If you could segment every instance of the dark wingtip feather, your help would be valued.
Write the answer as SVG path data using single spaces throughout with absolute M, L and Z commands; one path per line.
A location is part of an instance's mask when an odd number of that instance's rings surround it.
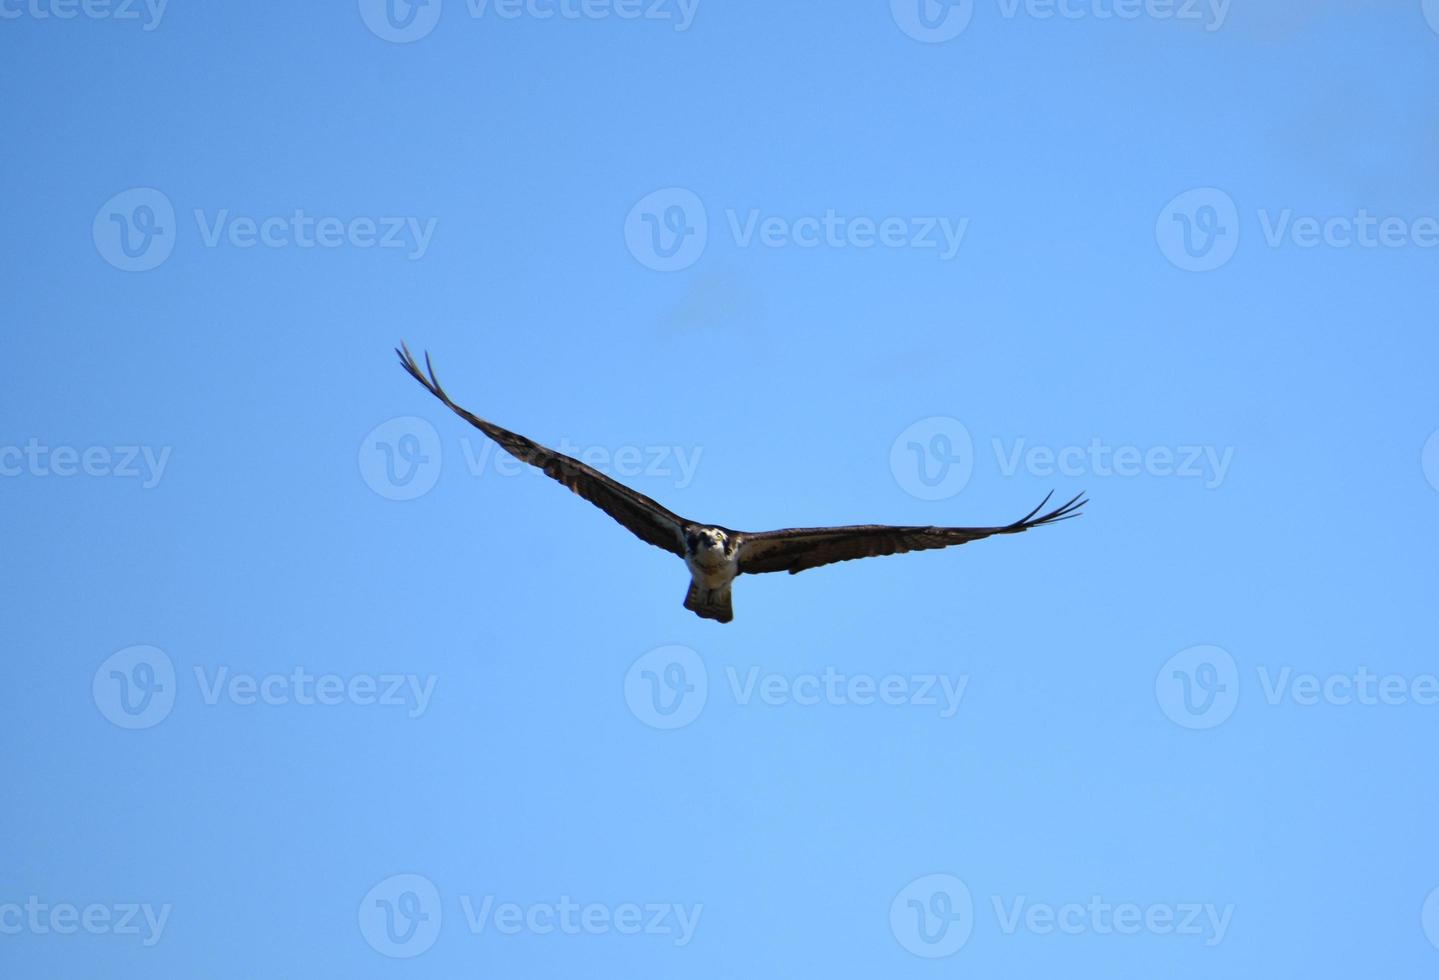
M 401 346 L 395 350 L 400 359 L 403 367 L 418 381 L 434 394 L 447 404 L 452 404 L 440 386 L 427 351 L 424 355 L 426 368 L 429 376 L 421 369 L 417 360 L 404 341 L 401 341 Z
M 1052 490 L 1044 501 L 1027 516 L 1014 526 L 1023 529 L 1041 526 L 1080 516 L 1081 510 L 1088 502 L 1088 498 L 1081 492 L 1063 504 L 1051 511 L 1040 516 L 1035 517 L 1054 495 Z
M 1054 491 L 1052 489 L 1041 502 L 1033 509 L 1015 524 L 1028 526 L 1031 521 L 1051 499 Z

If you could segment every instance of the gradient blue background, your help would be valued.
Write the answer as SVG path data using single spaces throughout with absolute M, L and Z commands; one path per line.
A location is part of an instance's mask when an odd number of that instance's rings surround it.
M 1236 2 L 1221 30 L 1165 21 L 1007 19 L 982 0 L 966 33 L 940 45 L 907 38 L 885 4 L 702 3 L 689 31 L 669 21 L 475 19 L 455 0 L 423 41 L 391 45 L 368 31 L 353 4 L 173 4 L 156 29 L 92 18 L 0 20 L 4 328 L 0 444 L 172 447 L 162 482 L 27 474 L 0 479 L 4 520 L 0 901 L 172 903 L 164 937 L 0 935 L 5 977 L 1432 976 L 1439 962 L 1419 914 L 1439 878 L 1438 707 L 1267 704 L 1254 671 L 1433 673 L 1439 495 L 1421 471 L 1421 449 L 1439 424 L 1439 249 L 1266 248 L 1255 209 L 1319 216 L 1439 214 L 1439 39 L 1417 2 Z M 990 523 L 1016 518 L 1052 487 L 1094 498 L 1082 521 L 957 550 L 739 581 L 734 624 L 721 627 L 683 611 L 684 568 L 549 483 L 465 472 L 462 425 L 401 372 L 389 350 L 400 337 L 429 350 L 456 399 L 541 441 L 605 447 L 675 445 L 703 451 L 695 481 L 631 480 L 681 513 L 742 528 L 849 522 Z M 919 250 L 738 247 L 723 227 L 727 208 L 777 215 L 967 216 L 971 227 L 956 260 Z M 203 247 L 191 213 L 434 216 L 436 235 L 420 262 L 388 250 Z M 688 947 L 662 936 L 470 935 L 457 898 L 703 904 Z M 435 698 L 419 719 L 392 707 L 203 704 L 192 671 L 287 672 L 434 674 Z M 1233 903 L 1223 943 L 1182 936 L 1005 935 L 989 903 L 991 900 Z M 777 673 L 968 674 L 957 717 L 914 706 L 737 704 L 724 685 L 729 666 Z M 990 442 L 1086 446 L 1232 446 L 1226 480 L 1002 473 Z M 941 871 L 962 877 L 976 900 L 973 937 L 951 960 L 915 958 L 890 933 L 889 903 L 912 879 Z M 427 875 L 445 900 L 440 940 L 418 959 L 388 960 L 364 942 L 356 911 L 369 888 L 398 871 Z M 1155 219 L 1174 195 L 1210 185 L 1233 195 L 1244 225 L 1234 260 L 1205 275 L 1175 269 L 1155 243 Z M 180 675 L 174 713 L 144 732 L 114 727 L 91 700 L 92 675 L 111 653 L 138 643 L 162 647 Z M 122 273 L 98 255 L 90 224 L 106 199 L 133 186 L 161 189 L 179 213 L 174 254 L 152 272 Z M 636 200 L 671 185 L 697 193 L 711 218 L 705 255 L 680 273 L 652 272 L 625 249 L 624 219 Z M 648 649 L 687 644 L 709 665 L 710 702 L 691 726 L 657 732 L 626 707 L 624 674 Z M 960 495 L 934 503 L 911 496 L 889 466 L 890 445 L 909 424 L 932 415 L 962 419 L 977 445 L 973 477 Z M 1174 725 L 1155 696 L 1165 660 L 1197 643 L 1229 650 L 1244 680 L 1234 716 L 1207 732 Z M 386 499 L 363 480 L 356 456 L 373 426 L 411 414 L 433 422 L 445 454 L 437 486 L 409 503 Z

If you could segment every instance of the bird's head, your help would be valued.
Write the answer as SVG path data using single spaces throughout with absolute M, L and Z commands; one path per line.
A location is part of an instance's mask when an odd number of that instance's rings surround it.
M 687 537 L 690 553 L 703 564 L 719 563 L 725 560 L 731 551 L 729 539 L 725 533 L 719 529 L 706 527 L 692 530 Z

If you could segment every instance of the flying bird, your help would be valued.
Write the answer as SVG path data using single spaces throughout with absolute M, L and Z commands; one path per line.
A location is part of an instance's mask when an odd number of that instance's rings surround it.
M 683 606 L 701 617 L 728 624 L 733 618 L 731 588 L 737 575 L 785 571 L 792 574 L 831 563 L 906 552 L 944 548 L 1002 534 L 1014 534 L 1074 517 L 1086 502 L 1082 494 L 1041 515 L 1052 493 L 1026 516 L 1011 524 L 991 527 L 951 527 L 866 525 L 746 532 L 697 522 L 678 516 L 660 504 L 583 463 L 476 416 L 452 401 L 437 379 L 427 352 L 424 372 L 404 343 L 396 352 L 406 370 L 445 405 L 521 461 L 535 467 L 596 506 L 643 541 L 683 558 L 692 576 Z

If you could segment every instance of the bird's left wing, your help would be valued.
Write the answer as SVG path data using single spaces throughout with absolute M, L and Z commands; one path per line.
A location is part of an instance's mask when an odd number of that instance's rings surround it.
M 525 437 L 482 419 L 454 403 L 440 385 L 426 353 L 425 372 L 421 369 L 406 345 L 395 351 L 407 371 L 455 413 L 483 432 L 514 457 L 541 470 L 548 476 L 595 505 L 642 540 L 679 556 L 684 557 L 683 529 L 689 523 L 650 498 L 620 483 L 579 461 L 540 445 Z
M 792 574 L 822 565 L 861 558 L 950 547 L 995 535 L 1018 533 L 1075 516 L 1087 501 L 1080 495 L 1047 513 L 1040 514 L 1050 496 L 1025 517 L 1009 525 L 990 527 L 887 526 L 881 525 L 788 529 L 758 533 L 743 533 L 738 552 L 739 572 L 758 573 L 786 571 Z

